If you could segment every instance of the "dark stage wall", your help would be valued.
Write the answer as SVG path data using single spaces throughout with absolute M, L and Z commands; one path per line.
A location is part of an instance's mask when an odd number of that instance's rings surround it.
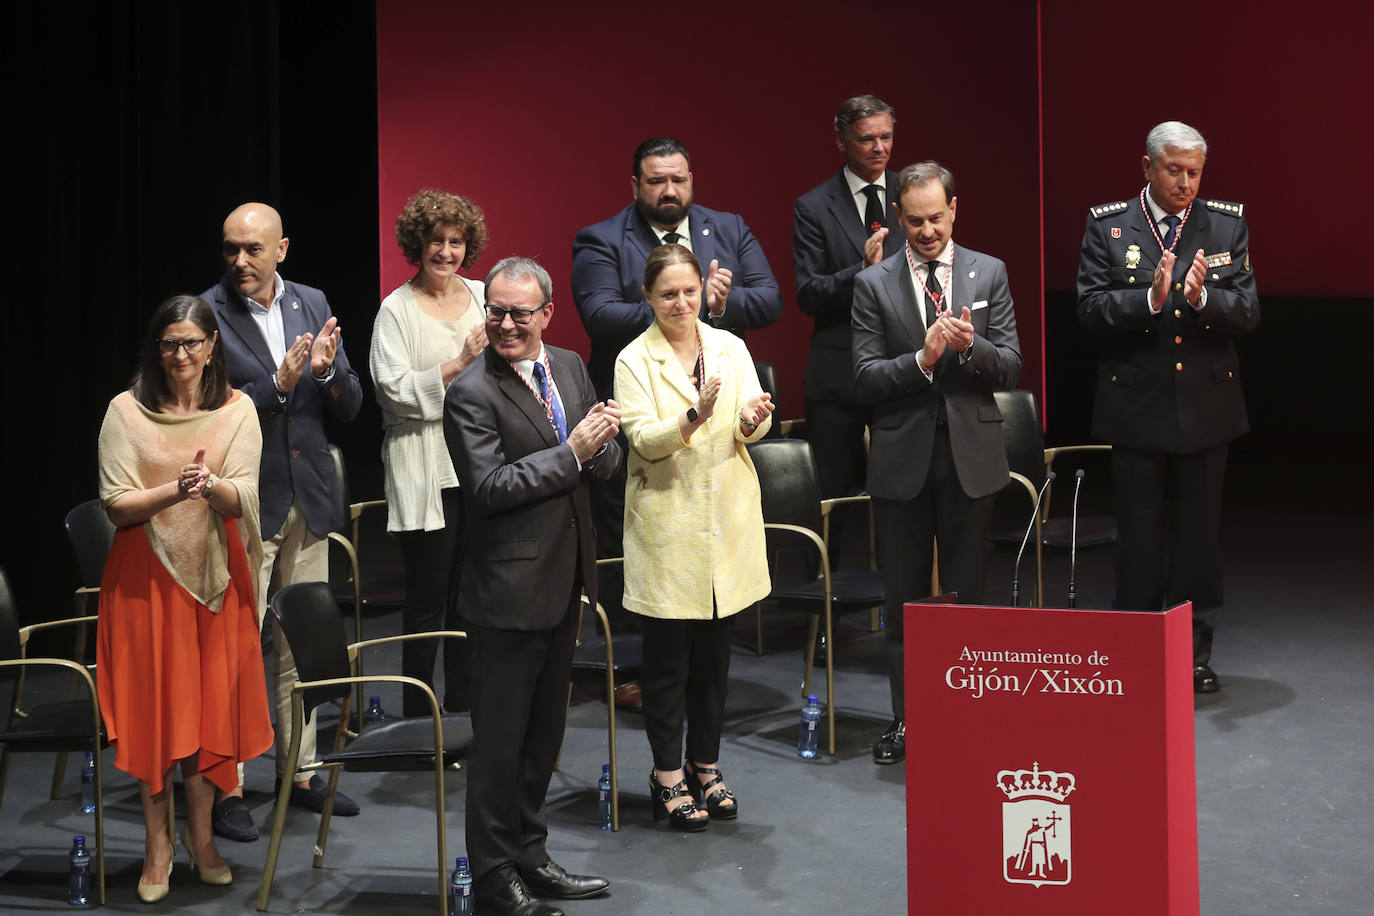
M 548 334 L 552 342 L 587 352 L 586 339 L 568 288 L 572 240 L 579 228 L 610 216 L 631 202 L 632 149 L 646 137 L 666 135 L 681 138 L 691 152 L 696 200 L 703 206 L 740 213 L 758 237 L 785 295 L 782 320 L 748 337 L 753 357 L 776 364 L 782 417 L 802 415 L 802 375 L 812 322 L 795 304 L 791 245 L 793 200 L 836 172 L 843 160 L 834 142 L 833 114 L 844 97 L 871 91 L 897 108 L 894 167 L 932 157 L 953 169 L 959 201 L 955 240 L 1006 260 L 1023 348 L 1023 385 L 1041 392 L 1035 5 L 1031 3 L 952 3 L 942 9 L 937 36 L 909 45 L 899 36 L 914 25 L 904 4 L 878 5 L 888 12 L 873 22 L 874 4 L 856 2 L 736 3 L 707 14 L 686 15 L 622 0 L 587 6 L 538 1 L 522 5 L 518 24 L 500 5 L 444 7 L 416 0 L 394 0 L 378 7 L 379 227 L 383 295 L 412 274 L 392 241 L 392 224 L 407 196 L 430 184 L 474 198 L 487 213 L 492 242 L 472 273 L 480 278 L 501 256 L 531 254 L 551 270 L 559 307 Z M 449 35 L 457 56 L 419 52 L 422 35 Z

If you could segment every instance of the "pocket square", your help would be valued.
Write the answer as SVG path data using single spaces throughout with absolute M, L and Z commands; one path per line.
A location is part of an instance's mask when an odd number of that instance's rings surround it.
M 970 310 L 973 311 L 988 307 L 988 300 L 979 300 L 972 303 Z

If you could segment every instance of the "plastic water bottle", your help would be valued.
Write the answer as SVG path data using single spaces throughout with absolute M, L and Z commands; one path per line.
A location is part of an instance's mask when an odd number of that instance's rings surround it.
M 467 857 L 459 856 L 456 860 L 455 868 L 450 879 L 450 888 L 451 900 L 450 913 L 454 916 L 473 916 L 473 904 L 472 889 L 473 879 L 470 871 Z
M 802 717 L 798 742 L 798 756 L 805 758 L 813 758 L 817 755 L 819 728 L 819 724 L 822 714 L 817 695 L 811 694 L 806 697 L 806 702 L 802 709 Z
M 81 814 L 95 814 L 95 760 L 93 751 L 87 751 L 81 771 Z
M 613 830 L 612 815 L 610 769 L 610 763 L 603 764 L 601 776 L 598 781 L 598 800 L 600 824 L 602 830 Z
M 376 696 L 369 697 L 369 706 L 364 717 L 366 722 L 370 724 L 382 722 L 386 720 L 387 716 L 380 702 L 380 697 Z
M 69 853 L 69 904 L 76 906 L 84 906 L 90 904 L 90 854 L 85 845 L 85 837 L 81 835 L 73 836 L 73 847 Z

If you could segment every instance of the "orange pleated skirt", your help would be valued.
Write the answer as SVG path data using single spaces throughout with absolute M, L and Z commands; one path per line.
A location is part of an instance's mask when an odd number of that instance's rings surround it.
M 115 765 L 161 792 L 166 772 L 178 761 L 198 754 L 198 771 L 225 792 L 237 786 L 237 763 L 259 756 L 273 744 L 255 597 L 247 559 L 234 520 L 226 518 L 230 581 L 220 613 L 209 611 L 171 577 L 151 548 L 143 525 L 118 530 L 103 573 L 99 603 L 97 684 L 101 710 L 110 743 L 115 747 Z

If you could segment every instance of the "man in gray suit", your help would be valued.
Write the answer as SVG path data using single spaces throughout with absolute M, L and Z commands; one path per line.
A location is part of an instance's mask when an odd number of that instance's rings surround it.
M 465 501 L 466 546 L 459 599 L 462 616 L 472 624 L 474 701 L 471 711 L 475 734 L 469 769 L 466 812 L 467 841 L 478 911 L 497 916 L 562 916 L 561 910 L 536 898 L 578 899 L 604 893 L 610 885 L 604 878 L 569 874 L 548 855 L 545 798 L 564 730 L 572 658 L 582 589 L 595 601 L 595 548 L 588 480 L 606 478 L 620 461 L 618 404 L 598 401 L 585 367 L 576 353 L 542 344 L 542 334 L 554 312 L 551 281 L 543 267 L 526 258 L 506 258 L 493 267 L 486 280 L 486 326 L 490 347 L 447 388 L 444 418 L 445 435 Z
M 961 603 L 982 603 L 992 498 L 1009 480 L 1000 416 L 992 392 L 1017 384 L 1021 363 L 1013 304 L 1003 261 L 954 245 L 951 238 L 957 207 L 952 174 L 936 162 L 924 162 L 904 168 L 898 176 L 896 207 L 906 242 L 901 251 L 856 275 L 852 316 L 852 348 L 856 389 L 861 399 L 873 405 L 867 487 L 873 497 L 886 593 L 889 637 L 895 640 L 890 675 L 894 720 L 874 746 L 874 761 L 883 764 L 904 760 L 905 742 L 901 641 L 901 605 L 928 595 L 932 568 L 932 537 L 938 543 L 941 589 L 957 592 Z

